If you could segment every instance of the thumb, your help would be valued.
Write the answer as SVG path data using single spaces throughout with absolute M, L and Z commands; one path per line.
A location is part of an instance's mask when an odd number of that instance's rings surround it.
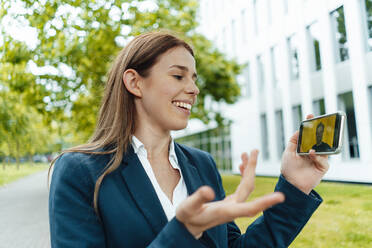
M 296 131 L 291 137 L 287 146 L 287 149 L 291 152 L 296 152 L 297 146 L 299 135 L 299 131 Z
M 213 200 L 215 196 L 214 192 L 212 188 L 208 186 L 202 186 L 190 196 L 183 201 L 177 209 L 177 211 L 176 215 L 179 220 L 182 221 L 186 220 L 197 213 L 202 210 L 202 205 Z

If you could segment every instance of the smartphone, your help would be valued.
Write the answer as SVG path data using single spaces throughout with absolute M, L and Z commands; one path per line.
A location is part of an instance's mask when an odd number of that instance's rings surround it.
M 316 154 L 336 154 L 341 152 L 344 126 L 345 126 L 346 117 L 345 113 L 340 111 L 332 114 L 328 114 L 305 120 L 301 122 L 297 147 L 297 153 L 300 155 L 308 155 L 310 150 L 314 149 Z

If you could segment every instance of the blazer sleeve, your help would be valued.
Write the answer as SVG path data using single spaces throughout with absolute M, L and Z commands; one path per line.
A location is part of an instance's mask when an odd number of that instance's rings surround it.
M 314 191 L 307 195 L 288 182 L 281 174 L 274 190 L 284 193 L 285 197 L 285 202 L 276 205 L 264 211 L 262 216 L 258 218 L 247 228 L 246 232 L 242 235 L 240 230 L 234 222 L 227 223 L 228 235 L 228 246 L 233 248 L 242 247 L 256 247 L 265 248 L 263 247 L 277 248 L 288 247 L 296 237 L 305 225 L 314 212 L 322 202 L 322 198 Z M 219 187 L 221 194 L 221 200 L 226 196 L 222 185 L 221 177 L 217 170 L 217 174 L 219 181 Z
M 83 162 L 75 157 L 79 155 L 68 153 L 61 156 L 55 163 L 49 194 L 49 213 L 50 227 L 51 247 L 55 248 L 64 247 L 62 248 L 77 247 L 83 248 L 88 247 L 106 247 L 104 231 L 101 223 L 94 211 L 93 205 L 94 183 L 87 169 L 86 165 L 81 163 Z
M 151 243 L 147 248 L 163 248 L 170 247 L 187 248 L 191 247 L 196 248 L 206 248 L 203 243 L 193 237 L 193 236 L 187 229 L 184 224 L 178 221 L 175 217 L 167 223 L 162 230 L 157 236 Z

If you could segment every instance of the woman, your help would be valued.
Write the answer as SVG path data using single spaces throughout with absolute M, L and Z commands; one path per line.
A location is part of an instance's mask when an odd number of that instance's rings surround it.
M 183 41 L 170 34 L 154 32 L 137 36 L 122 50 L 110 71 L 95 133 L 89 143 L 65 151 L 56 159 L 51 183 L 49 201 L 50 226 L 52 247 L 288 247 L 321 202 L 319 195 L 312 190 L 319 182 L 328 168 L 327 158 L 312 154 L 308 157 L 300 157 L 296 155 L 297 132 L 291 139 L 283 156 L 281 175 L 274 193 L 250 202 L 245 202 L 253 188 L 258 150 L 252 151 L 250 156 L 243 154 L 240 167 L 242 179 L 235 193 L 226 197 L 221 183 L 221 179 L 211 155 L 202 151 L 175 143 L 170 136 L 170 131 L 186 128 L 192 106 L 196 100 L 199 90 L 195 83 L 197 77 L 193 49 Z M 266 209 L 265 213 L 251 225 L 243 236 L 233 221 L 236 217 L 253 216 Z

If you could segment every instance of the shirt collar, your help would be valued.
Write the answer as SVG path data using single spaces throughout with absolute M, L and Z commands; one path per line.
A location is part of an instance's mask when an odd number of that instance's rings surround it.
M 172 137 L 171 143 L 170 141 L 169 152 L 169 158 L 171 162 L 172 160 L 176 163 L 171 163 L 172 167 L 176 169 L 180 169 L 179 164 L 178 166 L 178 161 L 175 151 L 174 139 Z
M 137 154 L 140 150 L 140 149 L 142 150 L 143 149 L 145 150 L 143 143 L 137 138 L 133 135 L 132 138 L 132 145 L 135 153 Z
M 133 134 L 132 139 L 132 145 L 135 153 L 139 155 L 143 155 L 147 157 L 147 152 L 145 148 L 143 143 L 136 137 Z M 174 139 L 172 137 L 171 140 L 169 147 L 169 159 L 173 168 L 177 169 L 181 169 L 180 168 L 178 165 L 178 160 L 175 151 Z

